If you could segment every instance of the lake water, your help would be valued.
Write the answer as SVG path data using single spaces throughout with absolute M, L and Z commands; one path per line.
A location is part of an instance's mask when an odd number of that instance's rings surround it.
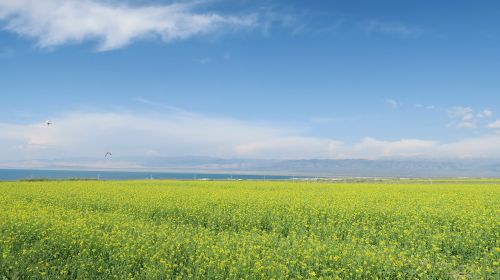
M 273 180 L 282 180 L 291 179 L 295 177 L 289 176 L 249 175 L 237 174 L 218 174 L 196 173 L 183 173 L 153 172 L 117 171 L 91 171 L 69 170 L 40 170 L 18 169 L 0 169 L 0 180 L 6 181 L 9 180 L 36 179 L 68 179 L 75 178 L 109 180 L 137 180 L 154 178 L 152 179 L 200 179 L 221 180 L 232 179 L 237 180 L 241 179 L 246 180 L 253 179 L 260 180 L 264 179 Z

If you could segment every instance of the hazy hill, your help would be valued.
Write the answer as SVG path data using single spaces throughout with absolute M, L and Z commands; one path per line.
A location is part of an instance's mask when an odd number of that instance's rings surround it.
M 163 157 L 125 158 L 115 157 L 110 160 L 87 158 L 75 158 L 4 163 L 0 167 L 7 168 L 94 169 L 152 170 L 163 171 L 181 171 L 190 172 L 194 171 L 244 173 L 287 175 L 326 176 L 384 177 L 500 177 L 500 160 L 472 159 L 389 159 L 380 160 L 346 159 L 339 160 L 323 159 L 293 160 L 229 159 L 205 157 Z

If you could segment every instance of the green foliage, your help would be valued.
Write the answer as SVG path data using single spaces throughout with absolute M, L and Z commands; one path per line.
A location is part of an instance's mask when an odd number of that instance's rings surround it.
M 462 183 L 442 181 L 431 184 L 425 181 L 396 183 L 331 183 L 232 181 L 92 181 L 0 182 L 0 279 L 227 279 L 317 279 L 498 279 L 500 248 L 500 182 L 489 180 L 470 180 Z

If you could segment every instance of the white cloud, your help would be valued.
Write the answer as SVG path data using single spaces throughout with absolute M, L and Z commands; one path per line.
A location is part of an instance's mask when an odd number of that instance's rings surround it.
M 134 100 L 145 105 L 151 106 L 176 112 L 180 112 L 189 113 L 177 107 L 161 103 L 154 101 L 141 97 L 138 97 L 134 99 Z
M 369 158 L 373 159 L 383 157 L 406 157 L 427 156 L 432 155 L 432 152 L 437 148 L 438 144 L 436 141 L 432 141 L 415 139 L 404 139 L 393 141 L 383 141 L 370 138 L 365 138 L 364 140 L 350 148 L 348 150 L 347 154 L 352 155 L 349 157 L 360 158 Z
M 482 120 L 489 118 L 493 116 L 493 112 L 489 109 L 485 109 L 479 113 L 476 114 L 472 108 L 468 107 L 457 106 L 453 108 L 448 112 L 453 121 L 452 121 L 451 125 L 458 128 L 471 129 L 475 129 L 478 127 L 478 123 L 481 123 Z
M 433 105 L 429 105 L 415 104 L 414 107 L 418 109 L 422 109 L 433 110 L 437 108 Z
M 451 111 L 452 116 L 458 119 L 457 127 L 460 128 L 476 128 L 477 126 L 475 117 L 473 111 L 470 107 L 456 107 Z
M 236 146 L 235 152 L 236 150 L 237 155 L 271 159 L 299 159 L 316 158 L 321 159 L 338 157 L 338 154 L 343 144 L 342 142 L 334 140 L 310 137 L 284 137 L 280 138 L 270 139 L 258 142 L 246 143 Z
M 392 99 L 387 99 L 386 102 L 389 106 L 393 108 L 397 108 L 399 105 L 399 104 L 396 100 Z
M 435 140 L 405 139 L 390 141 L 371 138 L 366 138 L 356 143 L 344 143 L 335 139 L 303 135 L 305 130 L 274 125 L 248 122 L 227 118 L 217 118 L 179 110 L 170 110 L 165 113 L 144 115 L 125 113 L 74 112 L 50 118 L 54 125 L 47 127 L 43 122 L 23 125 L 23 124 L 0 123 L 0 162 L 27 160 L 81 157 L 102 158 L 106 151 L 112 151 L 115 162 L 119 163 L 121 157 L 185 156 L 190 155 L 200 156 L 284 159 L 328 158 L 332 159 L 347 158 L 359 158 L 372 159 L 383 158 L 418 157 L 437 158 L 441 157 L 460 158 L 473 157 L 500 158 L 500 135 L 494 134 L 444 143 Z M 500 124 L 496 122 L 490 126 L 494 128 Z
M 489 109 L 484 109 L 483 111 L 477 114 L 477 117 L 480 118 L 489 118 L 493 116 L 493 112 Z
M 361 119 L 361 117 L 339 117 L 319 116 L 314 116 L 316 117 L 311 117 L 310 120 L 312 123 L 319 124 L 331 124 L 340 123 L 351 122 L 360 121 Z
M 438 154 L 444 156 L 450 157 L 471 158 L 500 158 L 500 135 L 486 135 L 484 136 L 460 140 L 452 143 L 443 144 L 439 147 Z
M 6 22 L 5 29 L 27 37 L 36 39 L 40 47 L 52 47 L 70 43 L 77 43 L 89 40 L 96 40 L 100 42 L 97 50 L 104 51 L 119 48 L 129 44 L 135 40 L 143 38 L 159 38 L 166 42 L 185 39 L 198 35 L 211 33 L 226 28 L 252 27 L 256 20 L 254 16 L 239 17 L 233 16 L 226 16 L 215 13 L 198 13 L 194 11 L 196 4 L 177 3 L 162 5 L 135 7 L 117 1 L 87 0 L 0 0 L 0 19 Z
M 424 34 L 426 32 L 421 28 L 407 25 L 402 23 L 396 22 L 385 22 L 377 20 L 370 20 L 372 21 L 367 21 L 360 24 L 361 28 L 365 30 L 368 33 L 377 33 L 394 34 L 407 37 L 418 37 Z
M 248 123 L 236 120 L 208 117 L 192 113 L 174 111 L 166 114 L 157 114 L 146 116 L 118 113 L 72 113 L 59 117 L 51 118 L 54 123 L 50 128 L 40 124 L 21 125 L 9 124 L 0 124 L 0 153 L 3 160 L 23 158 L 47 158 L 71 156 L 99 156 L 106 151 L 113 151 L 118 155 L 136 156 L 145 154 L 149 151 L 154 150 L 165 156 L 199 155 L 222 156 L 232 156 L 237 145 L 247 142 L 256 142 L 285 136 L 291 132 L 282 128 L 278 129 L 270 126 Z
M 500 135 L 484 135 L 478 137 L 463 139 L 454 142 L 442 143 L 438 141 L 414 139 L 405 139 L 393 141 L 384 141 L 371 138 L 367 138 L 357 144 L 350 147 L 346 147 L 345 151 L 347 158 L 366 158 L 370 159 L 385 158 L 413 157 L 432 158 L 500 158 Z
M 201 64 L 209 64 L 213 62 L 213 59 L 210 57 L 203 57 L 201 58 L 193 59 L 193 61 Z
M 226 118 L 216 118 L 178 110 L 172 110 L 164 114 L 154 114 L 147 116 L 119 113 L 72 113 L 59 117 L 52 118 L 54 124 L 48 127 L 41 123 L 25 125 L 0 124 L 0 160 L 28 159 L 89 156 L 98 158 L 106 151 L 112 151 L 115 156 L 184 156 L 188 155 L 226 157 L 275 158 L 331 158 L 335 156 L 336 148 L 342 144 L 334 140 L 300 136 L 300 131 L 277 126 L 247 122 Z
M 500 120 L 496 120 L 496 121 L 489 124 L 488 127 L 492 129 L 500 129 Z

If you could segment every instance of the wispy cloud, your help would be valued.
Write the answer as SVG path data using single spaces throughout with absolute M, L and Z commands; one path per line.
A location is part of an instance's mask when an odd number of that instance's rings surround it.
M 438 141 L 414 139 L 404 139 L 393 141 L 384 141 L 368 137 L 363 140 L 359 143 L 347 149 L 347 153 L 354 157 L 365 158 L 369 158 L 373 159 L 383 157 L 413 157 L 426 155 L 430 155 L 437 149 Z
M 377 20 L 371 20 L 369 21 L 361 22 L 359 26 L 369 34 L 376 33 L 393 34 L 408 37 L 419 37 L 425 33 L 424 29 L 420 28 L 421 27 L 412 26 L 398 22 L 388 22 Z
M 449 115 L 453 118 L 455 123 L 454 124 L 457 128 L 461 128 L 472 129 L 477 127 L 477 122 L 475 118 L 473 110 L 469 107 L 465 107 L 457 106 L 459 107 L 455 107 L 449 111 Z
M 201 64 L 209 64 L 213 62 L 213 59 L 210 57 L 203 57 L 201 58 L 193 59 L 193 61 Z
M 162 5 L 146 6 L 133 6 L 118 2 L 97 0 L 43 0 L 0 0 L 0 19 L 6 22 L 5 29 L 36 40 L 38 45 L 43 48 L 59 46 L 70 43 L 77 43 L 89 40 L 95 40 L 99 41 L 98 51 L 105 51 L 120 48 L 129 44 L 138 39 L 149 38 L 159 38 L 165 42 L 186 39 L 198 35 L 213 33 L 227 28 L 231 29 L 254 26 L 256 22 L 256 17 L 252 15 L 246 16 L 230 16 L 213 13 L 202 13 L 194 11 L 197 6 L 196 2 L 186 3 L 174 3 Z
M 479 118 L 488 118 L 493 116 L 493 113 L 491 109 L 484 109 L 484 110 L 476 115 L 478 119 Z
M 276 26 L 287 28 L 291 30 L 292 34 L 296 35 L 300 33 L 305 30 L 305 25 L 300 21 L 295 13 L 281 11 L 277 13 L 273 8 L 267 7 L 263 7 L 259 12 L 259 26 L 263 34 L 267 36 L 271 33 L 271 29 Z
M 436 106 L 432 105 L 431 105 L 415 104 L 414 107 L 418 109 L 423 109 L 432 110 L 436 109 Z
M 495 130 L 499 129 L 500 131 L 500 120 L 497 120 L 493 122 L 488 125 L 489 128 L 491 129 L 495 129 Z
M 478 123 L 483 119 L 489 118 L 493 116 L 493 112 L 489 109 L 485 109 L 479 113 L 475 113 L 473 109 L 469 107 L 457 106 L 448 111 L 449 116 L 452 118 L 452 122 L 450 125 L 457 128 L 470 129 L 475 129 L 478 127 Z
M 399 107 L 400 103 L 393 99 L 386 99 L 386 101 L 385 101 L 390 107 L 395 109 L 395 108 Z
M 151 106 L 164 109 L 175 112 L 184 112 L 186 111 L 182 109 L 177 107 L 165 104 L 155 101 L 150 100 L 142 97 L 136 97 L 134 100 L 145 105 Z
M 500 135 L 490 135 L 489 134 L 476 137 L 463 139 L 456 141 L 444 143 L 437 140 L 405 139 L 390 141 L 371 138 L 366 138 L 359 143 L 351 146 L 344 147 L 344 158 L 365 158 L 369 159 L 390 158 L 406 158 L 410 157 L 431 158 L 500 158 Z
M 240 144 L 235 147 L 235 151 L 238 156 L 255 157 L 273 159 L 296 159 L 319 158 L 330 158 L 335 157 L 335 155 L 343 145 L 343 142 L 331 139 L 320 138 L 299 136 L 291 136 L 287 137 L 282 137 L 267 139 L 260 141 Z
M 338 123 L 353 122 L 361 120 L 361 117 L 336 117 L 320 116 L 317 116 L 313 117 L 309 120 L 313 123 L 320 124 L 331 124 Z

